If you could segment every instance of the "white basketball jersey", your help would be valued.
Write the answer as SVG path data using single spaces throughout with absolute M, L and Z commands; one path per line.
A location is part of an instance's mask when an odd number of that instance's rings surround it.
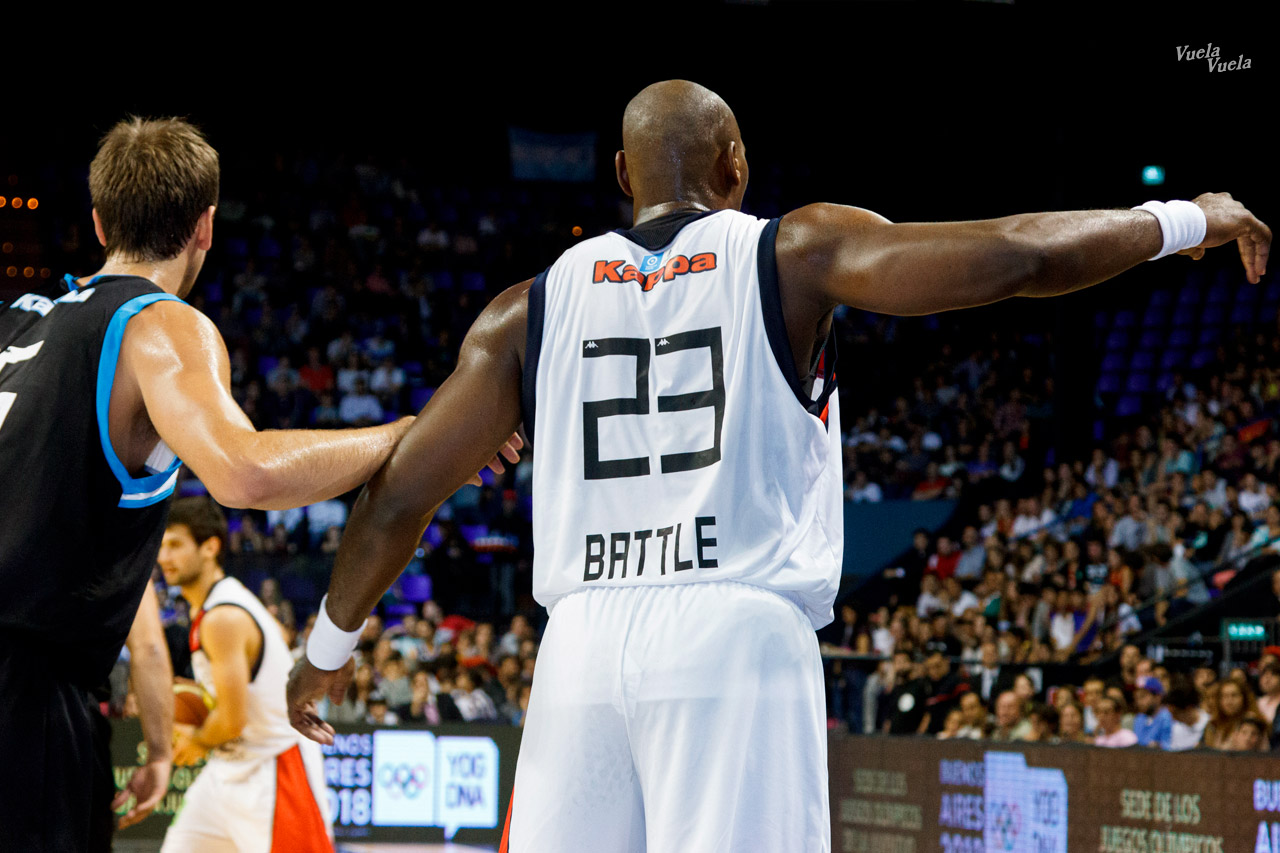
M 260 601 L 238 579 L 228 576 L 217 581 L 210 590 L 201 611 L 193 622 L 191 634 L 192 666 L 197 681 L 217 700 L 210 660 L 199 644 L 199 623 L 209 611 L 218 606 L 236 606 L 247 612 L 258 625 L 262 636 L 260 659 L 252 672 L 247 695 L 246 724 L 239 737 L 214 749 L 206 772 L 220 762 L 256 762 L 273 759 L 303 740 L 290 725 L 287 714 L 285 687 L 293 660 L 279 624 Z
M 628 231 L 605 234 L 573 247 L 536 280 L 530 292 L 523 403 L 526 429 L 533 425 L 534 597 L 548 609 L 566 595 L 582 589 L 734 580 L 774 591 L 800 604 L 816 628 L 830 622 L 841 568 L 843 540 L 840 422 L 834 375 L 834 345 L 830 340 L 811 372 L 812 388 L 798 373 L 782 316 L 774 252 L 777 224 L 727 209 L 706 214 L 676 213 Z

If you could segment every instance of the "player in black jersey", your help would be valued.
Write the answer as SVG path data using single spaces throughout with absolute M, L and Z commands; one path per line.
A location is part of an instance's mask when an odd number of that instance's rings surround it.
M 63 279 L 60 288 L 24 295 L 0 308 L 0 600 L 0 767 L 0 835 L 7 850 L 84 850 L 89 842 L 94 716 L 86 693 L 103 683 L 127 636 L 155 560 L 179 466 L 188 463 L 217 501 L 229 507 L 290 508 L 334 497 L 364 482 L 382 463 L 413 419 L 361 430 L 257 432 L 230 394 L 228 352 L 214 323 L 181 300 L 191 290 L 212 240 L 219 181 L 218 155 L 195 128 L 183 121 L 130 119 L 117 124 L 103 139 L 89 175 L 95 231 L 106 252 L 106 265 L 94 276 Z M 163 791 L 167 765 L 160 761 L 152 783 Z

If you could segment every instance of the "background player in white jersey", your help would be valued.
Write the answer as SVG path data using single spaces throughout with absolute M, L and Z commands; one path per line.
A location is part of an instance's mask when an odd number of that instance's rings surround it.
M 166 834 L 163 850 L 256 853 L 269 851 L 332 852 L 322 758 L 318 745 L 301 737 L 288 723 L 282 690 L 292 661 L 282 629 L 258 599 L 237 580 L 224 574 L 221 564 L 227 537 L 226 520 L 214 502 L 203 498 L 184 498 L 173 503 L 158 559 L 167 583 L 179 585 L 190 607 L 192 664 L 198 682 L 214 697 L 215 704 L 199 728 L 179 726 L 175 738 L 174 763 L 189 765 L 208 758 L 195 783 L 186 792 L 183 808 Z
M 348 524 L 323 610 L 289 686 L 290 718 L 301 731 L 326 742 L 333 733 L 315 714 L 315 700 L 344 691 L 360 623 L 408 560 L 435 508 L 522 422 L 537 444 L 534 455 L 535 596 L 551 610 L 521 748 L 505 846 L 518 852 L 829 850 L 823 683 L 813 626 L 830 620 L 841 556 L 839 430 L 829 334 L 833 309 L 841 303 L 883 313 L 924 314 L 1020 296 L 1053 296 L 1096 284 L 1150 258 L 1238 241 L 1250 281 L 1264 272 L 1271 232 L 1225 193 L 1136 211 L 1044 213 L 958 223 L 894 224 L 867 210 L 814 204 L 767 223 L 739 213 L 749 174 L 735 116 L 717 95 L 694 83 L 670 81 L 646 87 L 627 107 L 616 165 L 620 186 L 634 201 L 634 228 L 579 243 L 539 277 L 507 290 L 486 309 L 463 342 L 457 368 L 358 500 Z M 846 140 L 833 140 L 819 152 L 828 169 L 855 168 Z

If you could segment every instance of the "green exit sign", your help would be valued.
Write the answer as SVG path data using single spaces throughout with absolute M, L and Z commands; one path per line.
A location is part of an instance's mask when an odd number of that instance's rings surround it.
M 1233 640 L 1263 640 L 1266 636 L 1266 628 L 1263 622 L 1232 622 L 1227 624 L 1227 638 Z

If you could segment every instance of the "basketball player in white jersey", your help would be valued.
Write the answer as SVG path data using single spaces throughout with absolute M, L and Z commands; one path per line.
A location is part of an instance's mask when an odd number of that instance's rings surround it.
M 300 737 L 288 720 L 282 690 L 293 661 L 281 628 L 260 601 L 239 580 L 225 575 L 221 563 L 227 538 L 226 521 L 216 504 L 205 498 L 183 498 L 173 503 L 161 545 L 158 561 L 167 583 L 178 584 L 190 607 L 192 664 L 198 682 L 214 697 L 215 705 L 199 728 L 177 727 L 173 763 L 191 765 L 206 757 L 207 763 L 185 795 L 184 806 L 167 832 L 162 852 L 238 853 L 333 853 L 321 754 L 317 744 Z
M 647 87 L 627 106 L 616 170 L 621 188 L 634 199 L 634 227 L 574 245 L 544 273 L 501 294 L 481 315 L 463 343 L 457 368 L 361 496 L 349 520 L 321 617 L 289 682 L 290 716 L 296 728 L 324 742 L 333 736 L 314 711 L 321 695 L 340 696 L 353 668 L 349 658 L 363 620 L 409 559 L 432 512 L 522 422 L 534 442 L 534 594 L 550 611 L 519 757 L 506 841 L 515 853 L 773 851 L 830 850 L 823 684 L 815 627 L 830 622 L 842 558 L 840 429 L 829 327 L 839 303 L 893 315 L 925 314 L 1021 296 L 1050 297 L 1099 283 L 1151 257 L 1238 241 L 1250 281 L 1264 273 L 1270 231 L 1225 193 L 1131 210 L 1042 213 L 960 223 L 896 224 L 861 208 L 816 203 L 769 222 L 739 213 L 749 173 L 735 116 L 718 96 L 697 84 L 672 80 Z M 841 169 L 848 154 L 835 139 L 824 161 Z

